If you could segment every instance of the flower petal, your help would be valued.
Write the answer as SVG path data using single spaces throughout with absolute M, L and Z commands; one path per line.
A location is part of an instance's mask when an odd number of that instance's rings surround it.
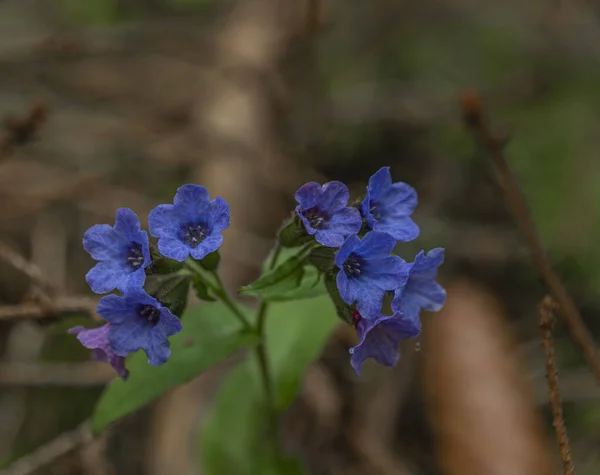
M 121 249 L 126 244 L 126 240 L 121 236 L 110 226 L 106 224 L 99 224 L 93 226 L 86 231 L 83 237 L 83 248 L 97 261 L 108 260 L 116 258 L 120 255 Z
M 368 185 L 367 190 L 370 200 L 376 200 L 387 193 L 389 189 L 392 185 L 392 179 L 390 169 L 390 167 L 383 167 L 370 177 Z
M 160 253 L 164 256 L 175 260 L 181 262 L 185 260 L 189 256 L 190 252 L 190 248 L 179 240 L 174 238 L 168 237 L 162 237 L 158 242 L 158 246 Z
M 315 182 L 308 182 L 298 189 L 295 195 L 295 199 L 300 205 L 302 210 L 306 210 L 311 208 L 316 205 L 321 195 L 321 185 Z
M 119 208 L 116 212 L 115 223 L 114 230 L 123 236 L 128 241 L 133 241 L 132 237 L 137 237 L 137 233 L 141 232 L 141 224 L 137 215 L 129 208 Z
M 351 234 L 353 235 L 348 236 L 338 251 L 335 257 L 334 261 L 337 267 L 341 269 L 343 268 L 343 265 L 353 251 L 361 244 L 361 239 L 355 234 Z
M 338 247 L 342 245 L 345 238 L 345 234 L 341 233 L 336 229 L 334 230 L 313 230 L 315 233 L 315 240 L 322 245 L 328 247 Z
M 172 314 L 165 306 L 160 309 L 160 319 L 158 324 L 162 327 L 162 329 L 166 336 L 170 336 L 176 334 L 182 330 L 182 324 L 179 318 Z
M 359 211 L 355 208 L 349 207 L 345 207 L 331 216 L 329 223 L 329 228 L 332 229 L 346 236 L 346 235 L 355 234 L 359 232 L 362 226 L 362 219 Z
M 365 263 L 365 274 L 364 281 L 373 286 L 385 291 L 392 291 L 397 289 L 405 284 L 408 278 L 411 265 L 398 256 L 389 256 L 381 259 L 371 259 Z
M 329 212 L 329 214 L 333 214 L 341 210 L 347 206 L 349 198 L 349 191 L 347 187 L 344 183 L 337 181 L 331 181 L 323 185 L 321 189 L 321 195 L 318 201 L 319 208 Z
M 181 220 L 174 205 L 162 204 L 150 211 L 148 218 L 149 230 L 151 235 L 156 238 L 169 237 L 176 237 L 179 233 L 181 225 Z
M 214 232 L 205 239 L 195 248 L 190 248 L 189 253 L 194 259 L 199 260 L 203 259 L 207 255 L 217 250 L 221 245 L 223 241 L 223 235 L 219 232 Z
M 418 198 L 416 190 L 405 182 L 395 182 L 391 187 L 385 196 L 385 201 L 386 211 L 396 216 L 407 216 L 411 214 L 417 206 Z
M 213 218 L 213 231 L 221 231 L 227 229 L 230 225 L 230 209 L 228 203 L 224 199 L 220 197 L 216 197 L 211 203 Z
M 210 195 L 207 189 L 203 186 L 192 184 L 185 184 L 178 188 L 174 198 L 174 206 L 186 209 L 196 210 L 200 208 L 204 208 L 210 201 Z
M 164 332 L 161 327 L 157 325 L 149 332 L 147 345 L 144 349 L 147 355 L 149 364 L 153 366 L 158 366 L 164 364 L 169 358 L 171 353 L 170 344 Z
M 124 356 L 142 349 L 147 345 L 149 333 L 152 327 L 148 321 L 141 318 L 128 318 L 123 320 L 118 324 L 112 324 L 109 330 L 109 343 L 117 355 Z
M 366 233 L 361 243 L 357 248 L 355 252 L 360 255 L 373 259 L 377 259 L 384 258 L 390 255 L 396 244 L 396 240 L 388 234 L 382 232 L 373 231 Z
M 121 267 L 118 263 L 112 260 L 98 262 L 86 275 L 85 278 L 92 291 L 96 293 L 101 294 L 110 292 L 116 288 L 121 287 L 127 278 L 127 271 Z
M 130 302 L 126 301 L 123 297 L 113 294 L 101 298 L 96 308 L 96 312 L 105 320 L 110 323 L 119 324 L 127 319 L 132 310 Z
M 118 290 L 124 293 L 130 288 L 135 287 L 143 287 L 146 279 L 146 275 L 144 266 L 133 272 L 128 273 L 125 278 L 119 283 Z
M 364 282 L 356 291 L 359 297 L 356 302 L 356 308 L 364 319 L 370 319 L 375 317 L 381 312 L 385 291 L 373 286 L 364 285 Z M 357 279 L 351 279 L 349 280 L 357 282 Z
M 420 232 L 419 226 L 409 217 L 396 218 L 392 219 L 386 217 L 378 222 L 374 222 L 372 229 L 376 231 L 383 232 L 388 234 L 398 241 L 403 242 L 409 242 L 417 238 Z
M 401 341 L 410 338 L 416 337 L 421 331 L 421 326 L 418 319 L 409 318 L 400 314 L 396 314 L 391 316 L 380 316 L 373 320 L 369 320 L 361 319 L 357 325 L 357 329 L 360 339 L 360 341 L 358 345 L 350 349 L 351 356 L 351 363 L 356 372 L 360 375 L 362 365 L 366 359 L 371 358 L 375 359 L 379 364 L 386 366 L 394 366 L 397 362 L 399 358 L 399 350 L 398 346 Z

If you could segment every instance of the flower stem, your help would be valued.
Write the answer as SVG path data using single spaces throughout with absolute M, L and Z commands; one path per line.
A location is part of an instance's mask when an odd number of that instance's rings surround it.
M 268 302 L 262 300 L 257 313 L 257 325 L 256 330 L 260 338 L 260 342 L 256 349 L 256 354 L 258 359 L 261 376 L 265 392 L 266 403 L 269 413 L 269 425 L 270 433 L 275 443 L 277 432 L 277 419 L 273 387 L 272 376 L 270 372 L 266 344 L 265 323 L 268 306 Z M 274 268 L 281 251 L 281 246 L 277 243 L 271 260 L 269 266 L 269 270 Z
M 238 319 L 247 331 L 252 328 L 246 317 L 239 307 L 230 296 L 223 285 L 221 278 L 216 271 L 211 271 L 211 274 L 215 277 L 216 285 L 204 276 L 204 272 L 209 272 L 203 270 L 197 262 L 191 259 L 185 261 L 186 265 L 214 294 Z

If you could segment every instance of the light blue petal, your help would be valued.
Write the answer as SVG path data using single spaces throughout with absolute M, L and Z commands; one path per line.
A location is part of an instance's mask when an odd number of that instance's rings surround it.
M 166 257 L 173 259 L 177 261 L 182 262 L 189 256 L 191 248 L 185 244 L 178 239 L 169 237 L 164 237 L 158 240 L 158 247 L 161 254 Z
M 122 356 L 132 353 L 144 348 L 148 345 L 149 334 L 152 327 L 147 320 L 136 315 L 132 314 L 121 323 L 111 325 L 109 332 L 109 343 L 117 355 Z
M 102 294 L 110 292 L 119 287 L 126 281 L 128 274 L 116 261 L 110 260 L 98 262 L 85 276 L 86 281 L 94 293 Z
M 153 366 L 159 366 L 168 361 L 171 353 L 170 344 L 162 328 L 158 324 L 150 331 L 146 347 L 144 349 L 147 355 L 149 364 Z
M 93 226 L 86 231 L 83 237 L 83 248 L 91 255 L 93 259 L 100 261 L 114 259 L 119 257 L 123 248 L 128 242 L 110 226 L 106 224 L 99 224 Z
M 392 179 L 390 169 L 390 167 L 383 167 L 370 177 L 367 189 L 370 197 L 371 201 L 376 200 L 385 195 L 388 191 L 392 185 Z
M 230 209 L 228 203 L 224 199 L 220 197 L 216 197 L 211 203 L 212 212 L 213 218 L 213 231 L 221 231 L 227 229 L 230 225 Z
M 180 216 L 174 206 L 175 205 L 162 204 L 151 210 L 148 217 L 149 229 L 151 235 L 156 238 L 169 237 L 174 237 L 178 236 L 182 224 Z
M 299 204 L 301 210 L 306 210 L 311 208 L 316 205 L 321 195 L 321 185 L 315 182 L 308 182 L 298 189 L 295 195 L 295 199 Z
M 221 245 L 223 241 L 223 235 L 219 232 L 214 232 L 206 238 L 195 248 L 190 248 L 189 252 L 192 257 L 197 260 L 201 260 L 209 254 L 217 250 Z
M 318 200 L 317 204 L 320 209 L 326 211 L 331 215 L 341 210 L 346 207 L 349 199 L 349 191 L 346 185 L 338 181 L 332 181 L 324 184 L 321 190 L 321 195 Z
M 348 236 L 338 251 L 335 257 L 334 261 L 337 267 L 341 269 L 343 268 L 343 265 L 353 251 L 361 244 L 361 239 L 355 234 L 351 234 L 353 235 Z
M 104 297 L 100 300 L 97 306 L 96 311 L 102 318 L 108 322 L 115 324 L 119 324 L 126 320 L 130 315 L 132 310 L 130 305 L 123 297 L 112 294 Z
M 373 228 L 376 231 L 383 232 L 391 235 L 396 240 L 402 242 L 409 242 L 417 238 L 420 232 L 419 226 L 409 217 L 405 217 L 392 219 L 386 217 L 379 221 L 374 223 Z
M 160 319 L 158 325 L 160 325 L 165 335 L 168 336 L 174 335 L 182 330 L 182 324 L 180 320 L 174 315 L 165 307 L 160 309 Z
M 389 256 L 397 241 L 391 236 L 389 234 L 375 231 L 372 231 L 365 234 L 362 241 L 361 245 L 356 248 L 355 252 L 365 259 L 380 259 Z

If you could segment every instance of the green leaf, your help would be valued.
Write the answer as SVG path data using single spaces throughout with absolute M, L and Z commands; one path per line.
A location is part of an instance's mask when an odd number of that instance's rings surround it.
M 219 251 L 216 251 L 209 254 L 203 259 L 197 262 L 206 270 L 209 271 L 213 271 L 217 269 L 221 259 Z
M 146 277 L 146 281 L 144 286 L 147 293 L 157 299 L 160 303 L 168 308 L 174 314 L 178 316 L 184 311 L 187 304 L 189 285 L 191 281 L 191 274 L 173 273 L 171 274 L 152 274 Z
M 294 213 L 294 216 L 284 223 L 280 230 L 278 232 L 277 238 L 279 243 L 282 247 L 289 248 L 297 247 L 307 243 L 313 239 L 313 237 L 307 234 L 299 218 Z
M 308 262 L 317 268 L 320 272 L 327 272 L 335 267 L 334 259 L 338 249 L 320 246 L 311 251 L 308 257 Z
M 297 288 L 300 286 L 304 272 L 303 267 L 312 245 L 303 248 L 296 254 L 286 260 L 272 270 L 264 272 L 262 276 L 254 282 L 246 286 L 242 287 L 239 291 L 240 294 L 263 298 L 263 296 L 281 294 Z
M 192 379 L 207 369 L 240 349 L 257 344 L 259 340 L 257 335 L 241 331 L 239 323 L 231 313 L 220 302 L 200 306 L 187 310 L 183 317 L 184 326 L 182 331 L 170 338 L 172 352 L 169 361 L 161 366 L 149 366 L 145 353 L 139 351 L 126 361 L 131 377 L 125 382 L 117 378 L 109 385 L 100 398 L 92 418 L 93 429 L 96 434 L 111 423 L 144 406 L 172 387 L 182 384 Z
M 216 298 L 212 296 L 208 287 L 206 283 L 200 276 L 195 274 L 192 281 L 194 289 L 198 298 L 204 301 L 216 301 Z
M 298 475 L 304 473 L 298 462 L 270 449 L 264 424 L 267 419 L 264 403 L 264 390 L 261 385 L 257 359 L 252 355 L 230 373 L 222 385 L 201 432 L 200 445 L 201 462 L 207 475 L 254 475 L 258 473 L 270 475 Z M 339 322 L 330 299 L 326 295 L 315 299 L 269 305 L 266 324 L 267 348 L 274 385 L 276 406 L 279 413 L 285 411 L 296 397 L 307 366 L 318 357 L 329 336 Z
M 326 289 L 321 278 L 321 274 L 314 266 L 304 266 L 302 269 L 302 274 L 300 282 L 298 285 L 288 291 L 271 293 L 267 292 L 261 295 L 261 299 L 272 302 L 282 302 L 294 300 L 299 300 L 313 298 L 317 297 L 326 293 Z

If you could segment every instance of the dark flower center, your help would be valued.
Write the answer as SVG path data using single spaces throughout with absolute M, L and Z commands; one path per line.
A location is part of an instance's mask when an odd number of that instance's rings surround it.
M 183 227 L 183 240 L 185 243 L 193 248 L 195 248 L 209 235 L 209 231 L 206 225 L 202 223 L 198 224 L 188 224 Z
M 370 213 L 376 221 L 380 220 L 381 216 L 381 213 L 379 209 L 377 204 L 373 202 L 371 202 L 370 210 Z
M 159 309 L 152 305 L 147 304 L 142 306 L 139 312 L 140 316 L 146 319 L 151 325 L 155 325 L 159 321 L 160 317 L 160 313 Z
M 322 210 L 315 206 L 309 209 L 302 212 L 303 216 L 308 220 L 311 227 L 315 229 L 320 230 L 325 229 L 327 223 L 330 218 L 329 214 L 326 211 Z
M 348 258 L 343 265 L 343 269 L 348 277 L 359 277 L 362 272 L 361 268 L 364 264 L 362 259 L 356 254 L 351 254 Z
M 128 266 L 134 270 L 139 269 L 144 263 L 144 258 L 143 254 L 142 247 L 139 243 L 132 242 L 129 246 L 126 251 L 126 261 Z

